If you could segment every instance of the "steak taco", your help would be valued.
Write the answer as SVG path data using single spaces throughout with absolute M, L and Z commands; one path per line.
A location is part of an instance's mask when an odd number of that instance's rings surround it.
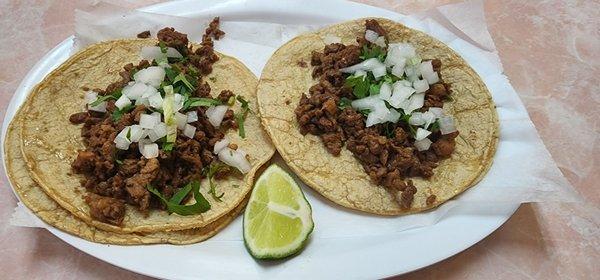
M 20 149 L 20 144 L 19 126 L 22 113 L 18 113 L 14 118 L 8 129 L 4 145 L 7 174 L 10 181 L 21 202 L 46 223 L 65 232 L 75 235 L 93 242 L 126 245 L 149 244 L 157 243 L 186 244 L 199 242 L 211 237 L 231 222 L 245 207 L 245 201 L 239 204 L 236 208 L 215 221 L 201 228 L 177 231 L 148 233 L 144 234 L 136 233 L 117 233 L 104 231 L 91 226 L 76 218 L 72 214 L 61 207 L 36 184 L 30 176 Z
M 217 17 L 207 28 L 200 45 L 190 43 L 186 35 L 167 27 L 157 33 L 158 40 L 149 38 L 118 40 L 99 43 L 80 51 L 51 73 L 34 89 L 23 109 L 21 124 L 21 149 L 32 178 L 59 205 L 86 223 L 106 231 L 124 233 L 170 231 L 205 227 L 231 212 L 243 202 L 251 188 L 256 170 L 272 156 L 274 150 L 266 134 L 262 131 L 258 117 L 253 111 L 257 105 L 255 93 L 256 77 L 237 59 L 213 51 L 213 40 L 223 36 Z M 147 38 L 147 32 L 139 35 Z
M 498 142 L 498 118 L 491 95 L 480 78 L 461 57 L 441 42 L 423 33 L 385 19 L 360 19 L 331 26 L 316 32 L 299 36 L 279 48 L 267 63 L 260 78 L 257 93 L 262 122 L 280 154 L 303 181 L 330 200 L 345 207 L 383 215 L 397 215 L 421 211 L 435 207 L 462 192 L 479 181 L 489 169 Z

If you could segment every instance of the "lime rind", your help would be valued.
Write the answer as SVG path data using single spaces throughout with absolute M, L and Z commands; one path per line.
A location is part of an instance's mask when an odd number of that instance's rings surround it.
M 297 254 L 304 248 L 314 228 L 314 223 L 312 219 L 312 209 L 303 193 L 291 176 L 277 165 L 273 164 L 259 177 L 252 192 L 243 220 L 244 240 L 245 246 L 253 257 L 259 259 L 280 259 Z M 294 234 L 293 240 L 281 241 L 288 236 L 281 236 L 282 233 Z M 286 190 L 296 199 L 281 199 Z M 285 227 L 278 230 L 273 230 L 274 227 L 281 227 L 285 221 L 290 227 Z M 268 240 L 274 234 L 279 234 L 279 240 Z M 269 200 L 271 197 L 287 204 L 285 205 Z M 300 229 L 292 227 L 298 223 L 297 218 L 300 222 Z M 255 236 L 258 232 L 268 234 L 264 236 Z M 279 184 L 267 184 L 272 179 Z M 284 179 L 285 183 L 281 184 L 280 179 Z M 273 245 L 282 242 L 286 244 Z M 265 202 L 265 195 L 268 197 Z

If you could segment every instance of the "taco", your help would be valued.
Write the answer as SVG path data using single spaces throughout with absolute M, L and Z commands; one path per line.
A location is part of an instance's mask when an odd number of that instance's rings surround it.
M 273 155 L 274 148 L 261 128 L 259 118 L 252 111 L 257 105 L 255 94 L 256 78 L 240 61 L 213 51 L 213 40 L 223 36 L 216 18 L 207 29 L 200 45 L 190 44 L 186 35 L 169 28 L 160 29 L 156 39 L 126 39 L 98 43 L 78 52 L 50 74 L 34 88 L 23 108 L 21 127 L 21 149 L 32 178 L 53 200 L 80 220 L 102 230 L 121 233 L 170 231 L 205 227 L 231 212 L 244 200 L 252 186 L 256 171 Z
M 232 211 L 213 222 L 201 228 L 177 231 L 148 233 L 144 234 L 138 233 L 117 233 L 104 231 L 91 226 L 76 218 L 72 214 L 61 207 L 36 184 L 30 176 L 20 150 L 19 124 L 22 113 L 18 113 L 13 119 L 8 129 L 4 145 L 7 175 L 20 201 L 44 222 L 60 230 L 93 242 L 124 245 L 152 244 L 156 243 L 185 244 L 200 242 L 211 237 L 231 222 L 245 207 L 246 201 L 241 203 Z
M 386 19 L 360 19 L 331 26 L 315 32 L 298 36 L 278 49 L 267 63 L 260 78 L 257 93 L 262 123 L 279 152 L 288 164 L 305 183 L 333 202 L 349 208 L 382 215 L 397 215 L 423 211 L 437 206 L 477 183 L 489 169 L 498 142 L 498 118 L 490 93 L 480 78 L 461 57 L 441 42 L 423 33 Z

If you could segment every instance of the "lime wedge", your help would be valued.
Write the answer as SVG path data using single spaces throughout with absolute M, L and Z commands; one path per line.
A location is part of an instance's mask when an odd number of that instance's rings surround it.
M 314 226 L 311 208 L 300 188 L 289 174 L 278 166 L 274 164 L 265 170 L 256 182 L 244 214 L 244 237 L 246 246 L 251 255 L 258 259 L 280 259 L 298 253 L 304 246 Z

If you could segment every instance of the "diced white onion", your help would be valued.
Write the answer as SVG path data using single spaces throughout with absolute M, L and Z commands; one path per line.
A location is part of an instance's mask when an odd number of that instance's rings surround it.
M 341 38 L 337 36 L 330 34 L 326 34 L 323 38 L 323 42 L 328 45 L 330 44 L 337 43 L 341 43 Z
M 157 109 L 161 109 L 163 106 L 163 99 L 160 94 L 156 94 L 151 96 L 148 98 L 149 107 L 150 106 Z
M 386 75 L 387 70 L 384 64 L 381 64 L 379 67 L 375 68 L 372 70 L 373 76 L 377 79 L 381 77 Z
M 415 136 L 415 140 L 419 141 L 420 140 L 427 138 L 431 133 L 432 132 L 425 129 L 418 127 Z
M 446 117 L 439 118 L 438 121 L 439 126 L 441 134 L 445 135 L 446 134 L 452 133 L 456 131 L 457 131 L 455 126 L 454 121 L 451 116 L 444 116 Z
M 386 47 L 385 37 L 383 36 L 379 36 L 373 43 L 378 46 L 384 48 Z
M 409 114 L 415 110 L 419 109 L 419 108 L 423 107 L 424 103 L 424 93 L 417 93 L 412 95 L 409 99 L 409 101 L 408 106 L 407 106 L 403 108 L 405 113 Z
M 132 142 L 138 142 L 142 137 L 143 132 L 143 128 L 139 125 L 131 125 L 130 128 L 130 135 L 129 140 Z
M 433 84 L 438 82 L 439 81 L 439 77 L 437 73 L 433 70 L 432 62 L 433 61 L 429 60 L 427 61 L 423 61 L 419 66 L 419 70 L 423 78 L 427 80 L 429 84 Z
M 115 101 L 115 106 L 120 110 L 126 107 L 127 106 L 131 105 L 131 99 L 130 101 L 128 97 L 123 94 L 120 98 Z
M 157 89 L 154 88 L 150 86 L 147 86 L 144 91 L 141 97 L 144 98 L 148 98 L 152 96 L 157 94 L 160 95 L 160 94 Z
M 413 142 L 418 151 L 424 151 L 429 149 L 432 143 L 430 139 L 426 138 L 423 139 L 418 141 Z
M 144 59 L 151 61 L 151 60 L 156 59 L 163 58 L 165 54 L 163 53 L 162 52 L 160 47 L 156 46 L 145 46 L 141 48 L 140 56 L 143 60 Z M 169 47 L 167 49 L 166 56 L 169 57 L 181 58 L 182 56 L 176 49 Z
M 391 72 L 393 75 L 399 78 L 401 78 L 403 75 L 405 70 L 404 69 L 404 65 L 402 64 L 397 64 L 393 66 Z
M 228 110 L 228 106 L 224 105 L 218 105 L 220 106 L 216 106 L 208 108 L 205 113 L 208 118 L 209 122 L 215 127 L 219 127 L 224 117 L 227 110 Z
M 198 119 L 197 111 L 193 110 L 186 113 L 187 119 L 187 123 L 191 123 L 197 121 Z
M 161 122 L 155 125 L 154 128 L 148 131 L 148 136 L 151 141 L 154 142 L 159 139 L 167 135 L 167 128 L 165 123 Z
M 438 82 L 439 82 L 439 77 L 437 72 L 432 72 L 434 73 L 423 73 L 423 78 L 427 80 L 429 84 L 434 84 Z
M 430 107 L 428 111 L 435 115 L 436 118 L 439 118 L 443 116 L 443 109 L 438 107 Z
M 213 153 L 218 154 L 219 152 L 230 144 L 230 140 L 228 138 L 224 138 L 216 142 L 214 146 Z
M 122 94 L 127 96 L 130 100 L 136 100 L 139 98 L 141 98 L 145 91 L 148 86 L 143 83 L 139 83 L 135 82 L 134 83 L 130 83 L 122 89 Z
M 394 83 L 393 89 L 393 93 L 390 99 L 389 100 L 390 105 L 395 108 L 401 108 L 402 103 L 406 100 L 415 92 L 414 88 L 405 86 L 401 81 L 397 81 L 399 82 Z
M 362 70 L 357 70 L 354 74 L 354 76 L 358 77 L 359 76 L 366 76 L 367 74 L 367 72 Z
M 365 32 L 365 39 L 370 42 L 373 43 L 378 39 L 379 35 L 377 32 L 367 29 Z
M 382 108 L 385 108 L 385 104 L 383 100 L 382 100 L 376 95 L 372 95 L 374 96 L 371 96 L 360 99 L 355 100 L 351 102 L 351 106 L 359 110 L 368 109 L 372 111 Z
M 113 141 L 116 145 L 116 149 L 126 150 L 128 149 L 131 142 L 127 137 L 128 131 L 129 133 L 130 128 L 131 127 L 127 126 L 117 134 L 117 135 Z
M 379 95 L 378 95 L 380 99 L 385 100 L 389 100 L 392 94 L 392 88 L 390 84 L 388 83 L 382 83 L 381 87 L 380 88 Z
M 406 66 L 404 70 L 408 80 L 411 82 L 413 82 L 419 79 L 419 76 L 420 74 L 417 67 L 412 66 L 408 65 L 410 66 Z
M 434 72 L 433 69 L 432 62 L 431 60 L 427 60 L 420 63 L 419 68 L 420 72 L 423 73 L 430 73 Z
M 192 125 L 189 124 L 185 124 L 184 131 L 183 129 L 183 134 L 189 138 L 193 138 L 195 134 L 196 130 L 196 127 Z
M 155 88 L 159 87 L 165 76 L 165 70 L 158 66 L 151 66 L 147 68 L 142 69 L 135 73 L 133 78 L 136 82 L 140 82 L 151 86 Z
M 137 99 L 135 103 L 136 106 L 140 105 L 149 106 L 149 102 L 147 98 L 141 98 L 141 97 Z
M 234 167 L 244 174 L 250 171 L 251 166 L 246 157 L 246 153 L 242 151 L 238 148 L 237 150 L 233 150 L 228 147 L 224 147 L 218 154 L 219 160 L 230 166 Z
M 398 55 L 405 58 L 412 58 L 412 57 L 416 56 L 416 49 L 411 44 L 407 43 L 400 43 L 398 44 L 397 45 L 398 51 Z
M 184 104 L 184 99 L 182 95 L 180 94 L 174 94 L 174 101 L 175 111 L 178 111 L 182 109 Z
M 394 109 L 389 109 L 389 110 L 388 114 L 385 115 L 383 119 L 383 122 L 389 122 L 396 123 L 400 119 L 401 115 L 399 112 Z
M 429 85 L 427 80 L 417 80 L 413 82 L 413 86 L 418 94 L 419 93 L 425 92 L 429 89 Z
M 433 113 L 432 113 L 429 111 L 423 113 L 422 114 L 423 119 L 425 122 L 423 126 L 423 127 L 427 129 L 434 121 L 435 123 L 436 117 Z
M 149 159 L 158 157 L 159 153 L 159 149 L 157 144 L 155 143 L 150 143 L 146 144 L 142 144 L 141 153 L 145 158 Z
M 184 129 L 186 124 L 187 124 L 187 117 L 186 115 L 179 112 L 175 112 L 175 115 L 177 127 L 178 129 L 182 130 Z
M 87 104 L 93 103 L 93 102 L 97 100 L 97 93 L 93 91 L 87 91 L 84 96 L 84 98 Z
M 391 67 L 391 66 L 400 65 L 403 69 L 406 63 L 406 58 L 400 56 L 398 49 L 396 48 L 389 47 L 387 55 L 385 61 L 384 60 L 385 65 Z
M 411 116 L 408 121 L 410 125 L 416 126 L 420 126 L 424 124 L 426 122 L 424 118 L 423 119 L 423 114 L 420 112 L 415 112 L 411 114 Z
M 144 113 L 140 115 L 140 121 L 139 123 L 142 128 L 149 129 L 153 129 L 154 127 L 160 120 L 158 120 L 155 116 L 148 114 L 144 114 Z
M 355 65 L 340 69 L 341 72 L 346 73 L 353 73 L 359 70 L 368 71 L 372 71 L 377 68 L 383 66 L 381 65 L 385 65 L 376 58 L 371 58 L 366 60 L 365 60 Z
M 151 115 L 155 117 L 155 119 L 156 117 L 159 123 L 161 120 L 162 114 L 159 112 L 153 112 Z
M 88 105 L 88 110 L 99 112 L 106 112 L 106 107 L 107 103 L 105 101 L 95 106 Z

